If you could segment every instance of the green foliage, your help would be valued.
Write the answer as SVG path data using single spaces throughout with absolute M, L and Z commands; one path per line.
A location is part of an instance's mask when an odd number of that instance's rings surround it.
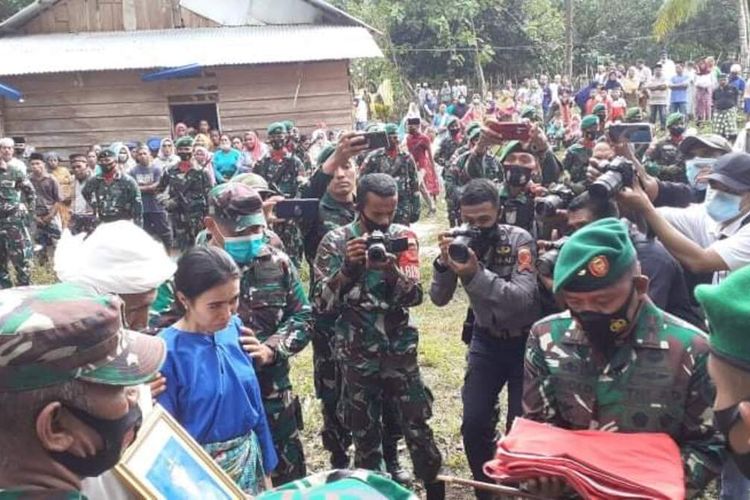
M 0 3 L 0 21 L 4 20 L 14 14 L 21 9 L 25 7 L 33 2 L 33 0 L 2 0 Z

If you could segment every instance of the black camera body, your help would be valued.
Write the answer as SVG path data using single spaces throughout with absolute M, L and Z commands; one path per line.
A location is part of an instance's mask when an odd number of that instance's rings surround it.
M 567 186 L 560 184 L 552 184 L 545 196 L 535 198 L 534 203 L 535 213 L 541 217 L 552 217 L 560 210 L 565 209 L 575 197 L 575 193 Z
M 452 230 L 451 234 L 454 239 L 449 246 L 448 252 L 451 259 L 456 262 L 462 264 L 468 262 L 469 258 L 469 248 L 473 248 L 474 243 L 481 237 L 481 231 L 466 224 Z
M 568 237 L 564 237 L 551 242 L 547 242 L 543 245 L 538 246 L 546 251 L 537 258 L 536 266 L 538 273 L 542 276 L 549 278 L 553 277 L 554 270 L 560 251 L 568 239 Z
M 380 231 L 376 230 L 371 233 L 366 239 L 367 253 L 367 260 L 371 262 L 385 262 L 388 258 L 388 254 L 395 254 L 403 252 L 407 250 L 409 245 L 408 238 L 404 237 L 400 238 L 392 238 Z
M 611 161 L 600 165 L 600 169 L 605 172 L 589 186 L 588 191 L 593 198 L 602 199 L 607 199 L 614 196 L 625 187 L 632 187 L 635 177 L 635 169 L 633 163 L 622 157 L 616 157 Z

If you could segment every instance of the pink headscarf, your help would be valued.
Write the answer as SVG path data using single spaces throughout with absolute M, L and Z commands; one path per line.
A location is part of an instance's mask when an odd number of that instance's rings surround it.
M 244 144 L 244 139 L 249 135 L 253 137 L 255 141 L 255 145 L 252 150 L 247 151 L 252 154 L 254 161 L 258 161 L 262 157 L 264 152 L 263 149 L 262 144 L 258 137 L 256 133 L 252 131 L 245 132 L 243 139 L 243 146 Z M 246 146 L 243 147 L 247 150 Z

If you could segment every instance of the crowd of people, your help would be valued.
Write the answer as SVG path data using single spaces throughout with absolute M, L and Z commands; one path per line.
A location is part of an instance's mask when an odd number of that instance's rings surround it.
M 506 431 L 518 416 L 563 428 L 667 434 L 681 451 L 686 496 L 698 495 L 720 474 L 722 498 L 748 498 L 750 414 L 745 386 L 750 384 L 750 344 L 744 336 L 750 268 L 750 154 L 736 151 L 723 135 L 686 133 L 691 108 L 651 109 L 652 121 L 662 120 L 667 134 L 642 148 L 612 133 L 614 123 L 642 120 L 641 107 L 611 106 L 619 86 L 627 100 L 627 84 L 605 68 L 600 78 L 605 91 L 590 86 L 577 137 L 557 156 L 547 122 L 562 117 L 573 92 L 555 79 L 520 87 L 508 103 L 470 100 L 461 81 L 424 95 L 424 105 L 411 107 L 401 123 L 356 122 L 361 130 L 330 133 L 321 127 L 306 141 L 291 122 L 271 123 L 262 142 L 253 131 L 236 138 L 199 123 L 193 129 L 179 122 L 170 137 L 93 147 L 62 162 L 59 155 L 30 152 L 7 137 L 0 144 L 0 294 L 0 457 L 23 455 L 14 461 L 0 459 L 0 489 L 82 490 L 93 498 L 107 498 L 122 485 L 109 472 L 154 399 L 176 419 L 245 493 L 256 495 L 307 476 L 301 407 L 290 378 L 290 359 L 312 343 L 315 386 L 323 417 L 321 439 L 333 469 L 355 468 L 384 473 L 405 486 L 414 480 L 399 461 L 398 442 L 404 438 L 416 476 L 430 499 L 445 498 L 440 447 L 430 427 L 433 398 L 420 373 L 417 329 L 409 311 L 427 298 L 438 308 L 452 301 L 460 284 L 470 301 L 460 338 L 468 345 L 461 431 L 478 498 L 491 498 L 485 466 L 494 457 L 501 391 L 507 389 Z M 415 222 L 438 211 L 438 194 L 444 193 L 448 228 L 439 234 L 438 257 L 423 267 Z M 542 477 L 516 485 L 547 498 L 564 494 L 559 478 Z M 30 288 L 32 265 L 52 265 L 61 284 Z M 648 83 L 663 76 L 658 68 L 637 87 L 650 89 L 649 100 L 663 88 Z M 544 90 L 554 85 L 558 94 L 545 105 Z M 305 289 L 299 270 L 309 266 L 309 287 Z M 425 103 L 440 100 L 432 118 Z

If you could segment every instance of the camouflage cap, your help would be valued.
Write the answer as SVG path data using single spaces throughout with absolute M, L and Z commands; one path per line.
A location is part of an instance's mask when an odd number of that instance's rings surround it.
M 640 107 L 632 107 L 627 110 L 624 121 L 628 123 L 634 123 L 643 121 L 644 117 L 643 112 Z
M 590 114 L 592 115 L 585 115 L 581 121 L 581 125 L 580 126 L 582 130 L 584 130 L 598 127 L 599 123 L 599 119 L 596 115 Z
M 235 224 L 235 231 L 240 232 L 252 226 L 260 225 L 265 226 L 266 222 L 263 210 L 263 202 L 257 191 L 244 183 L 234 182 L 230 182 L 213 187 L 209 194 L 209 215 L 219 217 Z
M 283 134 L 287 132 L 285 124 L 281 122 L 275 122 L 270 124 L 267 128 L 267 133 L 268 135 L 277 134 Z
M 129 386 L 143 383 L 151 379 L 161 367 L 166 355 L 165 343 L 159 338 L 123 329 L 121 321 L 122 300 L 113 295 L 99 295 L 85 287 L 69 283 L 62 283 L 50 286 L 14 288 L 0 291 L 0 392 L 16 392 L 33 390 L 65 383 L 75 379 L 98 384 L 117 386 Z
M 593 222 L 575 232 L 565 243 L 560 251 L 554 270 L 554 294 L 563 289 L 576 292 L 587 292 L 604 288 L 616 282 L 636 261 L 636 253 L 627 228 L 620 220 L 610 217 Z
M 184 136 L 179 138 L 174 142 L 175 148 L 188 147 L 193 147 L 195 141 L 194 140 L 191 136 Z
M 271 188 L 265 178 L 255 173 L 244 173 L 234 177 L 228 182 L 234 182 L 246 185 L 252 188 L 260 194 L 279 194 L 277 191 Z
M 665 122 L 667 127 L 670 127 L 677 123 L 682 122 L 684 123 L 684 115 L 678 112 L 675 112 L 668 115 Z

